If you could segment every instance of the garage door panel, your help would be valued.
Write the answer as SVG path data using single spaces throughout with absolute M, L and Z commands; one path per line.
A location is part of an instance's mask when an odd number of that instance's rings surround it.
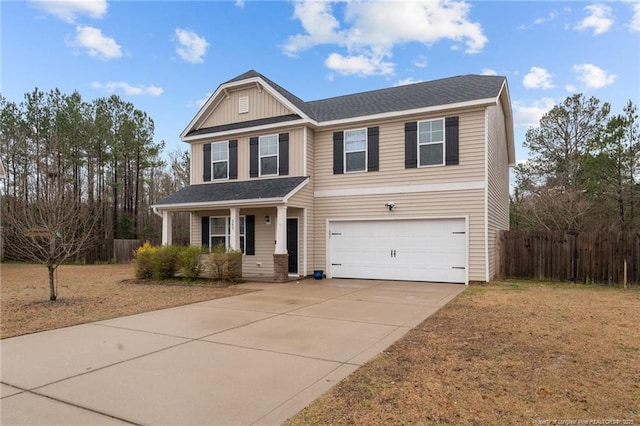
M 435 220 L 418 220 L 331 222 L 329 249 L 331 276 L 338 278 L 356 278 L 453 282 L 465 283 L 466 279 L 466 240 L 464 219 L 439 219 Z

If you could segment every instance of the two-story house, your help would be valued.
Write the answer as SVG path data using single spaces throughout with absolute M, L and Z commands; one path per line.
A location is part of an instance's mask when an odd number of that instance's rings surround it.
M 213 247 L 220 244 L 243 251 L 243 276 L 282 281 L 321 270 L 330 277 L 450 282 L 489 281 L 495 274 L 494 244 L 496 231 L 509 228 L 509 166 L 515 163 L 511 105 L 505 77 L 468 75 L 307 102 L 253 70 L 221 84 L 181 134 L 182 140 L 191 146 L 191 184 L 152 206 L 163 216 L 163 244 L 171 244 L 171 212 L 190 212 L 192 245 Z

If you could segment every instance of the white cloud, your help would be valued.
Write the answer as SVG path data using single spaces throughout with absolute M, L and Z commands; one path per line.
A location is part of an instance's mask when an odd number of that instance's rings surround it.
M 539 25 L 554 20 L 558 15 L 558 13 L 554 10 L 553 10 L 545 17 L 540 17 L 534 20 L 533 24 L 535 25 Z
M 486 75 L 493 76 L 498 75 L 497 71 L 494 70 L 489 68 L 483 68 L 481 72 L 481 75 Z
M 577 78 L 589 88 L 601 88 L 614 83 L 617 76 L 616 74 L 612 74 L 592 64 L 580 64 L 573 66 L 573 71 L 578 74 Z
M 342 75 L 357 75 L 361 76 L 372 75 L 392 75 L 395 64 L 388 62 L 384 62 L 381 57 L 375 57 L 367 55 L 343 56 L 337 53 L 331 53 L 324 63 L 330 69 Z
M 557 103 L 551 98 L 543 98 L 534 101 L 529 104 L 521 101 L 513 101 L 514 119 L 514 126 L 518 128 L 522 128 L 537 127 L 542 116 L 553 108 Z
M 348 1 L 344 2 L 306 1 L 297 0 L 294 5 L 294 18 L 299 20 L 305 33 L 291 35 L 283 47 L 283 52 L 289 56 L 294 56 L 303 51 L 319 45 L 332 44 L 346 48 L 346 54 L 333 54 L 326 62 L 333 63 L 340 58 L 357 58 L 360 62 L 367 56 L 368 62 L 389 64 L 381 59 L 390 57 L 394 46 L 402 44 L 416 42 L 430 45 L 442 40 L 452 40 L 456 47 L 462 43 L 467 53 L 479 53 L 488 41 L 480 24 L 469 19 L 470 5 L 464 1 L 454 0 L 423 0 L 396 2 L 390 8 L 390 3 L 375 1 Z M 344 11 L 341 22 L 334 13 L 333 6 L 340 3 Z M 374 73 L 380 73 L 379 67 L 370 67 Z
M 235 6 L 240 8 L 244 8 L 245 2 L 244 0 L 236 0 L 235 2 Z
M 632 6 L 633 10 L 633 15 L 631 20 L 628 24 L 629 29 L 634 32 L 640 32 L 640 1 L 635 0 L 637 1 L 634 1 Z
M 575 28 L 578 30 L 586 30 L 593 29 L 593 35 L 598 35 L 606 33 L 610 28 L 614 22 L 612 16 L 612 9 L 608 6 L 600 4 L 585 6 L 584 10 L 590 14 L 579 23 Z
M 125 95 L 134 96 L 146 95 L 151 96 L 159 96 L 164 92 L 163 88 L 151 85 L 149 86 L 139 84 L 134 86 L 126 82 L 121 81 L 119 82 L 109 82 L 103 83 L 96 81 L 94 81 L 91 86 L 95 89 L 102 90 L 108 93 L 114 93 L 117 91 L 122 91 Z
M 530 70 L 528 74 L 523 77 L 523 85 L 528 89 L 550 89 L 554 87 L 552 82 L 551 75 L 546 69 L 533 66 Z
M 199 36 L 195 32 L 179 28 L 176 28 L 175 32 L 179 46 L 176 47 L 177 54 L 184 60 L 191 63 L 202 63 L 209 44 L 204 37 Z
M 568 85 L 565 85 L 565 91 L 573 93 L 577 91 L 577 90 L 576 86 L 570 84 L 566 84 Z
M 85 15 L 95 19 L 99 19 L 105 16 L 107 11 L 107 0 L 31 0 L 31 4 L 37 8 L 46 12 L 52 14 L 65 21 L 71 23 L 75 22 L 77 16 Z
M 99 29 L 87 26 L 77 26 L 75 38 L 66 40 L 68 46 L 74 47 L 78 47 L 86 49 L 88 54 L 93 57 L 103 60 L 107 60 L 120 58 L 122 54 L 121 46 L 113 38 L 104 36 L 101 30 Z
M 423 81 L 419 79 L 417 80 L 413 78 L 410 77 L 408 78 L 397 81 L 394 85 L 394 87 L 412 84 L 419 83 Z
M 555 10 L 551 10 L 547 16 L 545 16 L 539 17 L 534 20 L 533 23 L 527 25 L 523 24 L 520 25 L 516 27 L 516 29 L 523 30 L 527 30 L 533 28 L 534 26 L 543 24 L 547 22 L 553 21 L 558 16 L 558 12 Z
M 426 56 L 422 55 L 420 55 L 417 59 L 413 61 L 413 65 L 419 68 L 426 68 L 428 65 L 428 59 Z

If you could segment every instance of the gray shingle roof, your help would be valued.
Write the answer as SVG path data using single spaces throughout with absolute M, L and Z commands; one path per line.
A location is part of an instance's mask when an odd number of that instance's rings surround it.
M 179 204 L 202 203 L 247 200 L 254 200 L 284 197 L 305 181 L 308 177 L 290 177 L 288 178 L 258 179 L 247 181 L 234 181 L 219 183 L 192 185 L 185 187 L 154 204 L 154 207 L 159 207 Z
M 506 78 L 501 76 L 465 75 L 353 94 L 307 102 L 302 100 L 253 69 L 230 80 L 225 83 L 236 82 L 251 78 L 261 78 L 279 93 L 309 117 L 320 122 L 351 118 L 377 114 L 401 111 L 493 98 L 498 96 Z
M 288 114 L 290 115 L 279 116 L 234 123 L 210 127 L 201 128 L 188 133 L 187 136 L 192 136 L 233 130 L 242 128 L 242 129 L 246 128 L 277 123 L 296 120 L 302 118 L 296 114 Z
M 316 118 L 319 122 L 416 109 L 498 97 L 506 77 L 495 76 L 465 75 L 432 81 L 400 86 L 343 96 L 309 102 L 307 103 L 312 109 Z

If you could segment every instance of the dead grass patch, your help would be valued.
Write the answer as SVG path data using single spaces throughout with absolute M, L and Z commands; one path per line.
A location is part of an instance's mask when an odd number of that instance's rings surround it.
M 221 287 L 209 280 L 200 280 L 190 283 L 176 280 L 158 285 L 131 279 L 135 276 L 133 265 L 63 265 L 58 268 L 58 301 L 49 302 L 47 269 L 41 265 L 19 264 L 1 264 L 0 269 L 0 338 L 5 338 L 58 328 L 172 307 L 244 293 L 250 290 L 233 287 Z
M 640 291 L 590 286 L 546 285 L 535 283 L 523 283 L 514 286 L 494 285 L 469 288 L 455 300 L 407 334 L 404 338 L 347 378 L 288 422 L 289 425 L 318 424 L 534 424 L 539 421 L 572 420 L 629 420 L 634 424 L 640 424 Z

